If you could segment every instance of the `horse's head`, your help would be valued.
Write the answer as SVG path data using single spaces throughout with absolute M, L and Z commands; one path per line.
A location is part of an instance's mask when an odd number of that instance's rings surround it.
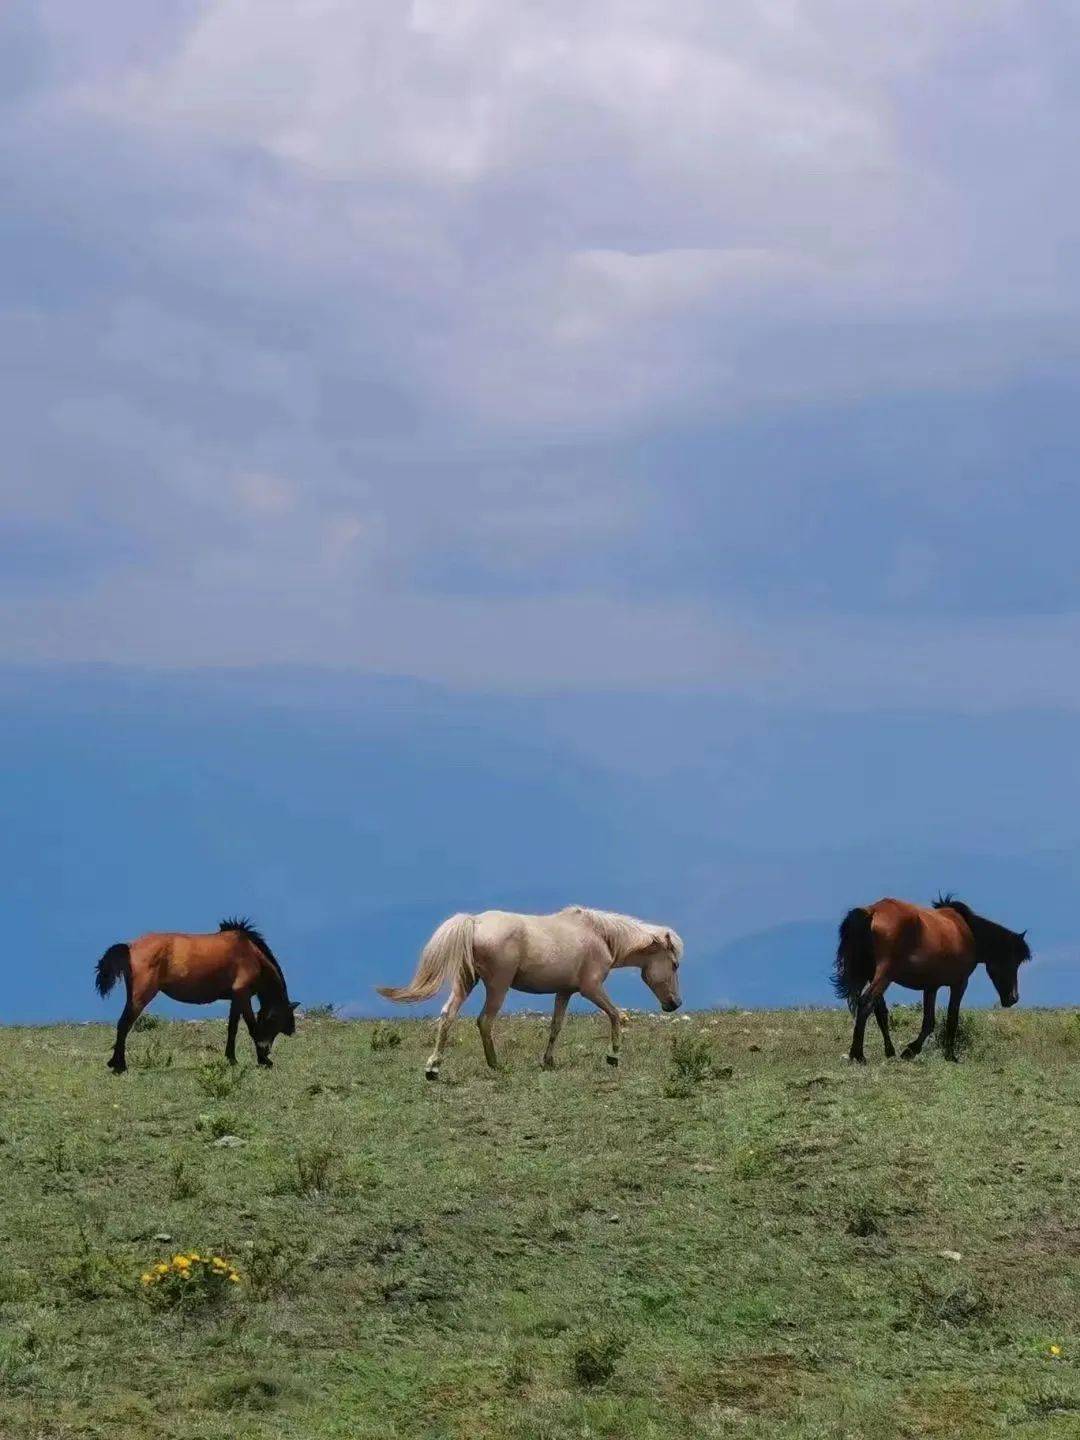
M 295 1013 L 299 1005 L 286 999 L 264 1005 L 257 1018 L 255 1039 L 257 1047 L 262 1048 L 268 1053 L 275 1038 L 279 1035 L 291 1036 L 295 1034 Z
M 678 980 L 678 970 L 683 950 L 682 939 L 672 930 L 658 928 L 651 937 L 639 950 L 642 978 L 657 998 L 663 1010 L 669 1012 L 677 1010 L 682 1003 Z
M 1026 938 L 1026 931 L 1018 933 L 1009 931 L 1001 927 L 995 927 L 1000 933 L 1000 938 L 996 936 L 992 953 L 987 953 L 985 960 L 986 969 L 997 992 L 1002 1006 L 1008 1008 L 1016 1004 L 1019 998 L 1018 987 L 1018 973 L 1020 965 L 1032 957 Z

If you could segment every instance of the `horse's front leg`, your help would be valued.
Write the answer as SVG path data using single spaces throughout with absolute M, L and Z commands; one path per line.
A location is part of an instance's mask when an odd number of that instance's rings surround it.
M 493 1023 L 503 1004 L 509 987 L 508 985 L 498 986 L 485 981 L 486 990 L 485 1002 L 477 1021 L 486 1060 L 489 1068 L 498 1069 L 497 1057 L 493 1043 L 492 1034 Z
M 608 1017 L 610 1024 L 610 1048 L 606 1056 L 607 1063 L 611 1066 L 618 1066 L 621 1034 L 621 1014 L 598 980 L 581 985 L 581 994 L 595 1005 Z
M 945 1059 L 955 1063 L 958 1059 L 955 1049 L 955 1043 L 961 1005 L 967 985 L 967 979 L 951 987 L 946 1019 L 943 1052 Z
M 258 1065 L 267 1068 L 272 1068 L 273 1063 L 270 1057 L 270 1045 L 259 1039 L 254 1012 L 252 1007 L 250 994 L 243 994 L 234 1001 L 238 1006 L 256 1051 Z
M 239 1002 L 234 998 L 230 1005 L 227 1027 L 227 1037 L 225 1049 L 225 1057 L 228 1064 L 236 1065 L 235 1045 L 241 1013 Z
M 561 991 L 556 994 L 548 1041 L 542 1060 L 542 1068 L 548 1069 L 553 1068 L 554 1047 L 564 1021 L 566 1010 L 572 993 L 568 991 Z
M 450 995 L 443 1008 L 437 1025 L 435 1048 L 425 1064 L 425 1075 L 430 1080 L 437 1080 L 441 1066 L 441 1060 L 451 1027 L 462 1005 L 469 995 L 476 981 L 459 977 L 454 983 Z

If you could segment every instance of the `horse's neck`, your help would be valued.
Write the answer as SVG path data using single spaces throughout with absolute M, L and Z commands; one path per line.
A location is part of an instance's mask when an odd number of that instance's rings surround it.
M 257 985 L 257 993 L 262 1003 L 274 1003 L 284 1001 L 287 997 L 283 977 L 275 965 L 264 956 L 260 956 L 262 962 Z

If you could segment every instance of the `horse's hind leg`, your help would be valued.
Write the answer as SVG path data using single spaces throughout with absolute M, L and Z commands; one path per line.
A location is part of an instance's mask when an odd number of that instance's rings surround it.
M 935 1026 L 935 1016 L 937 988 L 926 988 L 923 993 L 923 1016 L 921 1030 L 917 1037 L 904 1048 L 901 1053 L 901 1059 L 911 1059 L 918 1055 L 921 1051 L 926 1041 L 933 1033 Z
M 443 1008 L 437 1025 L 435 1047 L 425 1065 L 425 1076 L 431 1080 L 436 1080 L 439 1074 L 442 1057 L 451 1027 L 462 1005 L 474 988 L 475 980 L 459 976 L 454 982 L 450 995 Z
M 492 1031 L 494 1020 L 503 1005 L 509 985 L 496 985 L 485 981 L 486 987 L 485 1003 L 477 1021 L 487 1063 L 491 1069 L 497 1069 L 497 1058 L 492 1038 Z
M 871 1013 L 875 1013 L 889 982 L 885 965 L 881 963 L 876 970 L 873 977 L 860 996 L 856 1008 L 852 1040 L 849 1055 L 850 1062 L 865 1064 L 864 1043 L 865 1029 Z M 886 1054 L 890 1053 L 891 1039 L 887 1039 Z M 887 1035 L 887 1017 L 882 1033 Z
M 126 1070 L 126 1041 L 127 1035 L 148 1001 L 135 998 L 129 989 L 124 1009 L 118 1021 L 113 1052 L 106 1066 L 119 1075 Z
M 571 992 L 561 991 L 556 994 L 548 1041 L 542 1060 L 542 1068 L 548 1069 L 553 1067 L 553 1059 L 555 1043 L 562 1027 Z
M 874 1014 L 883 1038 L 885 1058 L 893 1058 L 896 1053 L 890 1034 L 889 1017 L 887 1006 L 883 998 L 878 998 L 874 1005 Z

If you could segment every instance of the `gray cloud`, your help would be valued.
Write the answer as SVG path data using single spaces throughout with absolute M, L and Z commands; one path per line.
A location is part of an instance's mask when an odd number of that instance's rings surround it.
M 8 655 L 195 663 L 312 659 L 506 686 L 647 683 L 874 703 L 1077 703 L 1068 672 L 1080 603 L 1068 541 L 1080 515 L 1070 470 L 1076 437 L 1078 210 L 1067 176 L 1078 107 L 1070 82 L 1077 46 L 1062 5 L 914 3 L 886 14 L 839 0 L 785 8 L 750 0 L 726 8 L 683 0 L 559 4 L 219 3 L 114 6 L 107 19 L 58 0 L 7 18 L 20 84 L 6 88 L 4 329 L 5 456 L 0 493 L 15 541 L 0 597 Z

